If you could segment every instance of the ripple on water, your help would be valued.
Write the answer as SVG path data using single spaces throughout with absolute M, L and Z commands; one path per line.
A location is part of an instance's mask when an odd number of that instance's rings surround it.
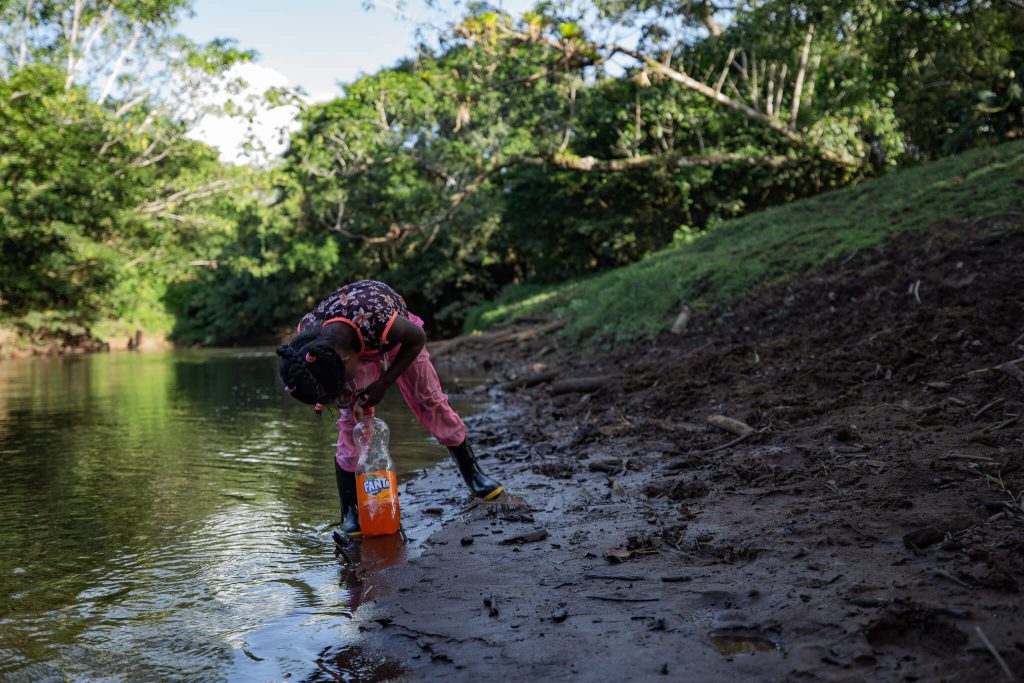
M 317 531 L 337 517 L 337 503 L 332 462 L 337 434 L 333 419 L 319 418 L 277 390 L 273 352 L 205 353 L 112 354 L 0 364 L 0 570 L 0 677 L 132 680 L 264 680 L 325 674 L 320 665 L 365 681 L 393 675 L 395 665 L 355 647 L 359 636 L 348 620 L 353 598 L 329 541 Z M 388 397 L 380 412 L 392 427 L 393 450 L 400 465 L 412 470 L 446 457 L 444 450 L 430 443 L 397 395 Z

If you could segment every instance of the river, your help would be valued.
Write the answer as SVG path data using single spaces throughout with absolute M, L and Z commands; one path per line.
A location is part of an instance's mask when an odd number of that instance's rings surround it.
M 359 639 L 349 619 L 354 600 L 346 575 L 335 559 L 328 526 L 339 517 L 332 461 L 337 432 L 333 419 L 287 397 L 276 377 L 273 351 L 249 350 L 105 354 L 0 362 L 0 678 L 17 680 L 76 679 L 132 680 L 300 680 L 323 678 L 316 660 L 346 661 L 343 653 Z M 448 456 L 416 423 L 395 388 L 378 413 L 392 428 L 391 450 L 402 477 Z M 476 407 L 453 399 L 453 406 L 465 415 Z

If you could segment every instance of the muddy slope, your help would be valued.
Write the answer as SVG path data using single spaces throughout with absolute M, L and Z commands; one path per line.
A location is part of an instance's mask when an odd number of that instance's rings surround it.
M 1012 215 L 984 224 L 952 225 L 933 230 L 927 243 L 913 236 L 828 266 L 820 277 L 756 296 L 733 309 L 698 317 L 684 334 L 596 356 L 560 358 L 551 337 L 523 328 L 454 344 L 449 357 L 493 365 L 498 406 L 472 424 L 487 467 L 530 503 L 529 513 L 477 508 L 462 512 L 465 499 L 452 497 L 451 469 L 431 473 L 404 492 L 412 510 L 441 517 L 441 527 L 426 541 L 422 554 L 387 576 L 388 595 L 361 606 L 356 615 L 372 652 L 385 653 L 413 680 L 539 679 L 544 680 L 995 680 L 1024 675 L 1024 516 L 1019 495 L 1024 488 L 1024 361 L 1024 326 L 1024 221 Z M 581 393 L 559 380 L 602 377 L 600 389 Z M 724 423 L 733 433 L 707 422 L 712 413 L 727 416 L 751 428 Z

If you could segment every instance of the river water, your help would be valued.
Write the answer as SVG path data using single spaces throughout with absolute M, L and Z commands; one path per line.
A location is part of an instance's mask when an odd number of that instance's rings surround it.
M 359 641 L 348 616 L 358 600 L 334 556 L 329 524 L 338 520 L 338 504 L 332 461 L 337 432 L 333 419 L 291 399 L 280 389 L 273 352 L 247 350 L 97 355 L 0 363 L 0 678 L 16 680 L 66 679 L 143 680 L 330 680 L 316 661 L 347 661 L 344 653 Z M 392 428 L 392 452 L 402 476 L 448 456 L 415 422 L 395 388 L 378 413 Z M 475 406 L 453 400 L 453 406 L 465 415 Z

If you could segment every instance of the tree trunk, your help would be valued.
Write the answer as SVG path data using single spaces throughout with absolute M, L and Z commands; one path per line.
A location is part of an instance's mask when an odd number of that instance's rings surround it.
M 809 24 L 801 53 L 799 69 L 795 81 L 789 126 L 790 130 L 795 130 L 800 107 L 803 88 L 805 78 L 814 26 L 813 24 Z
M 65 90 L 70 89 L 74 79 L 75 51 L 78 35 L 82 7 L 84 0 L 74 0 L 72 10 L 72 21 L 69 34 L 67 33 L 67 42 L 66 46 L 67 54 L 67 77 L 65 83 Z
M 31 11 L 33 4 L 33 0 L 27 0 L 26 5 L 23 23 L 22 35 L 20 43 L 17 65 L 18 69 L 24 68 L 27 58 L 28 36 L 31 25 Z

